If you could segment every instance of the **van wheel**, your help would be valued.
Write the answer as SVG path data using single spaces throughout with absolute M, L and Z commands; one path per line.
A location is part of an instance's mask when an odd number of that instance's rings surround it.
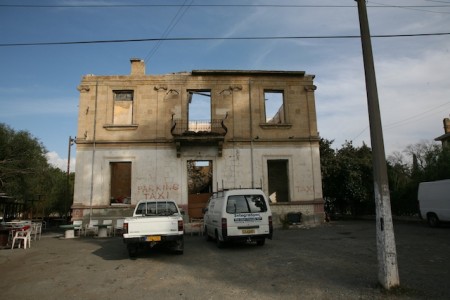
M 258 246 L 263 246 L 265 243 L 265 239 L 258 239 L 260 240 L 256 240 L 258 241 L 256 242 Z
M 217 233 L 216 234 L 216 246 L 221 249 L 225 247 L 225 242 L 220 240 Z
M 427 220 L 430 227 L 438 227 L 440 222 L 439 221 L 439 220 L 436 214 L 432 213 L 427 215 Z
M 208 234 L 207 228 L 205 225 L 204 230 L 204 235 L 207 242 L 213 241 L 212 240 L 212 239 Z

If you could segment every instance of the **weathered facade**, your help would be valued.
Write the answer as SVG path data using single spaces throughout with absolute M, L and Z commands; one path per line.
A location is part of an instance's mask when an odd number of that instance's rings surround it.
M 221 189 L 242 188 L 261 188 L 270 196 L 275 225 L 280 225 L 281 219 L 289 212 L 301 212 L 305 223 L 318 223 L 323 221 L 323 206 L 318 136 L 315 106 L 313 76 L 299 71 L 258 71 L 202 70 L 161 75 L 146 75 L 144 61 L 137 59 L 131 59 L 131 75 L 109 76 L 85 75 L 78 88 L 80 92 L 76 163 L 76 173 L 73 209 L 73 219 L 96 217 L 119 217 L 129 214 L 134 204 L 143 199 L 175 199 L 188 215 L 197 217 L 205 200 L 198 200 L 194 194 L 207 194 Z M 202 191 L 191 192 L 192 170 L 197 167 L 209 175 L 209 181 Z

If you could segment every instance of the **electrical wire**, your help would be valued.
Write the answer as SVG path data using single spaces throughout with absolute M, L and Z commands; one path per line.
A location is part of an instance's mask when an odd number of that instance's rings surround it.
M 188 10 L 194 1 L 195 0 L 190 0 L 190 2 L 186 7 L 186 4 L 188 0 L 185 0 L 183 4 L 179 9 L 176 14 L 172 19 L 168 26 L 163 33 L 162 38 L 162 39 L 157 42 L 144 59 L 145 62 L 148 62 L 152 56 L 156 53 L 159 48 L 164 41 L 163 39 L 165 39 L 175 27 L 182 18 L 184 15 Z
M 397 8 L 409 10 L 419 11 L 431 13 L 444 14 L 450 14 L 450 12 L 434 11 L 423 9 L 421 8 L 443 7 L 441 6 L 395 6 L 388 4 L 379 3 L 371 1 L 369 2 L 379 5 L 374 7 L 382 7 Z M 445 7 L 449 7 L 447 6 L 442 6 Z
M 360 35 L 337 35 L 335 36 L 277 36 L 255 37 L 189 37 L 157 38 L 126 39 L 104 40 L 78 41 L 52 42 L 15 43 L 4 43 L 0 44 L 1 47 L 37 46 L 71 45 L 80 44 L 91 44 L 114 43 L 150 42 L 161 41 L 203 41 L 226 40 L 282 40 L 305 39 L 347 39 L 360 38 Z M 443 32 L 439 33 L 430 33 L 408 34 L 378 35 L 372 35 L 371 38 L 389 38 L 412 37 L 442 36 L 446 35 L 450 35 L 450 32 Z
M 411 122 L 417 122 L 417 121 L 428 117 L 428 115 L 434 113 L 435 110 L 440 109 L 443 107 L 450 105 L 450 101 L 449 103 L 448 101 L 444 103 L 415 115 L 409 117 L 402 120 L 391 123 L 384 126 L 383 125 L 383 130 L 390 130 L 397 127 L 405 125 Z M 351 141 L 354 141 L 362 135 L 369 127 L 370 126 L 366 126 L 363 130 L 356 135 Z
M 77 4 L 72 5 L 68 4 L 62 5 L 58 5 L 12 4 L 0 4 L 0 7 L 11 8 L 131 8 L 154 7 L 183 7 L 185 4 L 91 4 L 87 5 Z M 306 5 L 284 4 L 194 4 L 190 7 L 257 7 L 284 8 L 355 8 L 357 5 Z M 377 5 L 367 5 L 367 7 L 374 8 L 429 8 L 450 7 L 450 5 L 382 5 L 383 6 Z M 440 2 L 443 3 L 450 3 L 448 2 Z
M 402 126 L 408 123 L 417 121 L 428 117 L 427 115 L 434 113 L 435 110 L 440 109 L 443 107 L 450 105 L 449 101 L 446 102 L 433 108 L 423 111 L 418 114 L 412 116 L 405 119 L 388 124 L 382 127 L 386 129 L 387 130 L 392 129 L 396 127 Z

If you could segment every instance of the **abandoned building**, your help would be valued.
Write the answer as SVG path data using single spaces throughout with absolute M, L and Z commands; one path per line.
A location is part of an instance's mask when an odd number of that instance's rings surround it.
M 78 88 L 80 92 L 76 160 L 76 175 L 72 215 L 73 219 L 104 218 L 118 218 L 131 215 L 133 207 L 140 199 L 175 199 L 188 218 L 202 218 L 202 210 L 212 192 L 224 189 L 241 188 L 260 188 L 270 197 L 274 226 L 280 226 L 287 213 L 301 213 L 303 223 L 321 223 L 324 217 L 319 148 L 314 92 L 316 88 L 313 83 L 314 76 L 301 71 L 282 71 L 198 70 L 160 75 L 146 75 L 144 61 L 131 58 L 131 74 L 106 76 L 88 75 L 84 76 Z

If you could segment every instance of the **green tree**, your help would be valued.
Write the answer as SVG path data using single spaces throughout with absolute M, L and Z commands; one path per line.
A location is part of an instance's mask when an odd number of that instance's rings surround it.
M 430 142 L 424 142 L 408 146 L 405 152 L 413 159 L 413 168 L 412 176 L 419 181 L 431 181 L 445 179 L 450 179 L 450 147 L 443 147 L 439 144 Z
M 417 201 L 416 199 L 417 193 L 416 189 L 418 184 L 413 181 L 411 176 L 412 170 L 412 166 L 406 162 L 408 160 L 399 152 L 395 152 L 387 158 L 387 166 L 389 183 L 391 200 L 391 207 L 393 215 L 413 215 L 417 213 Z
M 43 145 L 37 139 L 33 137 L 26 131 L 20 131 L 16 132 L 4 124 L 0 124 L 0 190 L 14 197 L 19 200 L 26 200 L 30 198 L 39 176 L 46 169 L 48 165 L 45 155 L 46 151 Z
M 27 131 L 16 131 L 4 124 L 0 123 L 0 192 L 5 193 L 10 196 L 25 204 L 25 209 L 28 214 L 35 216 L 38 214 L 46 216 L 52 213 L 59 213 L 60 216 L 67 215 L 71 205 L 73 180 L 73 174 L 69 183 L 69 193 L 68 186 L 67 174 L 60 169 L 50 166 L 45 155 L 47 151 L 41 143 Z
M 351 142 L 346 142 L 341 149 L 335 150 L 331 148 L 332 141 L 322 139 L 320 143 L 323 189 L 324 198 L 326 202 L 326 209 L 343 214 L 347 214 L 358 215 L 366 213 L 372 213 L 374 209 L 373 196 L 372 165 L 371 160 L 371 149 L 365 145 L 357 148 L 353 146 Z
M 332 146 L 333 141 L 321 139 L 320 146 L 323 188 L 323 192 L 325 203 L 325 210 L 354 215 L 373 214 L 375 210 L 373 191 L 373 173 L 371 149 L 364 144 L 360 147 L 354 147 L 351 142 L 346 142 L 340 149 L 334 150 Z M 450 147 L 443 147 L 439 144 L 431 142 L 424 142 L 408 146 L 402 153 L 396 152 L 389 156 L 387 163 L 391 202 L 391 208 L 394 215 L 413 215 L 418 213 L 417 191 L 419 182 L 446 179 L 450 179 Z
M 354 147 L 351 142 L 346 142 L 341 149 L 337 151 L 337 159 L 339 166 L 339 175 L 341 187 L 339 193 L 341 201 L 341 207 L 346 208 L 346 213 L 350 212 L 354 216 L 370 213 L 373 213 L 374 206 L 373 199 L 373 187 L 372 164 L 372 160 L 371 149 L 364 144 L 360 147 Z
M 391 194 L 391 205 L 393 213 L 397 215 L 412 215 L 418 213 L 418 204 L 417 197 L 418 187 L 420 182 L 431 181 L 446 179 L 450 179 L 450 148 L 441 145 L 433 142 L 423 142 L 408 146 L 404 152 L 407 156 L 405 157 L 398 153 L 388 159 L 388 166 Z
M 338 171 L 337 172 L 338 165 L 336 159 L 336 151 L 331 147 L 334 141 L 321 138 L 319 142 L 320 150 L 321 171 L 322 179 L 322 185 L 323 195 L 325 203 L 325 211 L 329 214 L 334 214 L 337 210 L 336 206 L 337 202 L 336 200 L 337 192 L 339 189 L 339 184 L 336 180 Z

